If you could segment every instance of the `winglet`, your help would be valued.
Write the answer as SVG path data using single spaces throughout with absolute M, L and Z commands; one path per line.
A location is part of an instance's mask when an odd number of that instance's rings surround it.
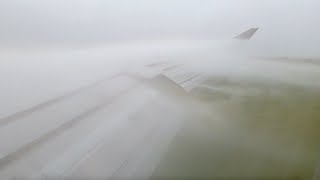
M 259 28 L 251 28 L 246 31 L 240 34 L 239 35 L 234 37 L 234 39 L 241 40 L 248 40 L 256 33 Z

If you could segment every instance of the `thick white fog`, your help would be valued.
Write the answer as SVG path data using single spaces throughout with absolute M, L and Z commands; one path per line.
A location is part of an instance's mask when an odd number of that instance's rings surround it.
M 1 46 L 6 46 L 11 43 L 17 45 L 25 43 L 29 46 L 39 43 L 66 43 L 70 44 L 87 43 L 105 43 L 109 42 L 148 39 L 169 39 L 180 38 L 222 39 L 229 38 L 251 26 L 257 26 L 261 28 L 260 35 L 254 38 L 259 48 L 288 53 L 301 53 L 299 55 L 317 55 L 317 44 L 320 39 L 317 35 L 320 29 L 317 23 L 319 1 L 315 0 L 297 1 L 281 0 L 283 1 L 272 0 L 259 1 L 249 0 L 155 0 L 151 1 L 145 0 L 70 0 L 66 1 L 62 0 L 51 1 L 47 0 L 0 0 L 0 34 Z
M 118 72 L 125 67 L 138 66 L 142 60 L 156 61 L 161 56 L 167 57 L 170 51 L 179 51 L 171 40 L 205 40 L 204 44 L 199 43 L 198 48 L 188 47 L 194 51 L 198 51 L 202 48 L 214 47 L 207 56 L 219 60 L 221 51 L 216 49 L 216 45 L 208 44 L 211 40 L 227 40 L 250 27 L 260 27 L 258 33 L 245 46 L 234 48 L 240 51 L 249 51 L 252 55 L 302 57 L 317 57 L 320 38 L 316 35 L 320 29 L 316 22 L 319 14 L 316 7 L 320 4 L 315 0 L 301 1 L 281 1 L 271 0 L 265 1 L 243 0 L 157 0 L 153 1 L 141 0 L 70 0 L 66 1 L 62 0 L 51 1 L 47 0 L 0 0 L 0 22 L 1 93 L 2 102 L 0 115 L 4 116 L 65 92 L 82 86 L 114 72 Z M 237 63 L 233 61 L 222 62 L 216 61 L 211 64 L 217 63 L 232 67 L 238 67 Z M 180 59 L 186 58 L 188 54 L 180 55 Z M 203 58 L 207 54 L 197 54 Z M 178 43 L 180 48 L 187 46 Z M 219 46 L 226 43 L 215 43 Z
M 319 159 L 319 95 L 320 78 L 318 45 L 320 41 L 319 11 L 320 1 L 316 0 L 24 0 L 0 0 L 0 177 L 6 179 L 19 178 L 60 179 L 64 178 L 85 179 L 146 179 L 150 177 L 171 178 L 176 173 L 183 178 L 195 175 L 207 177 L 237 177 L 259 179 L 295 177 L 305 179 L 320 176 L 320 168 L 316 163 Z M 232 38 L 244 32 L 239 38 Z

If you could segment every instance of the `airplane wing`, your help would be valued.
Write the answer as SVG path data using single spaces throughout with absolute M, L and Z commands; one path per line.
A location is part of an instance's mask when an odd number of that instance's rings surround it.
M 259 28 L 251 28 L 242 33 L 234 37 L 234 39 L 243 40 L 250 40 L 251 37 L 257 32 Z
M 237 118 L 237 114 L 251 110 L 259 110 L 259 107 L 276 106 L 282 95 L 269 102 L 267 98 L 287 91 L 289 87 L 295 90 L 299 87 L 316 87 L 319 83 L 319 69 L 315 67 L 297 65 L 292 63 L 284 65 L 276 62 L 258 61 L 254 58 L 244 59 L 225 59 L 221 61 L 221 57 L 216 57 L 213 52 L 200 57 L 198 53 L 192 55 L 182 52 L 183 56 L 177 56 L 167 53 L 161 59 L 142 63 L 142 67 L 137 70 L 116 72 L 111 75 L 73 90 L 6 116 L 0 119 L 0 176 L 6 179 L 14 177 L 26 179 L 61 179 L 65 178 L 84 179 L 128 178 L 145 179 L 151 177 L 171 147 L 176 144 L 174 140 L 181 131 L 189 128 L 193 130 L 178 137 L 187 137 L 185 146 L 180 146 L 186 151 L 180 151 L 169 159 L 174 159 L 182 156 L 187 151 L 197 150 L 197 157 L 203 154 L 214 152 L 218 146 L 221 151 L 218 155 L 229 153 L 233 157 L 237 155 L 229 149 L 240 149 L 239 152 L 248 151 L 249 155 L 262 153 L 264 157 L 271 157 L 277 160 L 292 162 L 292 158 L 304 166 L 309 163 L 302 159 L 306 153 L 300 149 L 292 150 L 305 142 L 289 139 L 295 143 L 293 147 L 282 141 L 281 132 L 289 128 L 275 126 L 272 130 L 272 136 L 277 129 L 281 130 L 279 138 L 247 129 L 241 129 L 242 120 L 251 117 Z M 252 28 L 234 38 L 241 40 L 249 40 L 258 29 Z M 228 117 L 222 119 L 220 109 L 229 103 L 233 105 L 228 110 Z M 272 112 L 260 113 L 252 115 L 258 117 L 269 116 L 273 119 Z M 199 146 L 189 146 L 198 136 L 206 136 L 197 142 Z M 253 98 L 249 101 L 246 97 L 260 97 L 267 103 L 251 104 L 261 100 Z M 309 106 L 304 100 L 305 112 L 317 106 Z M 189 165 L 194 170 L 193 161 L 189 161 L 178 166 Z M 209 145 L 213 140 L 224 143 L 217 143 L 213 148 Z M 91 72 L 100 70 L 98 66 L 94 66 Z M 62 66 L 49 66 L 56 69 L 61 70 Z M 255 127 L 259 125 L 255 120 L 251 125 Z M 49 81 L 57 76 L 46 76 Z M 312 151 L 305 151 L 310 154 L 318 154 Z M 64 58 L 62 64 L 69 63 Z M 189 136 L 193 131 L 197 136 Z M 215 102 L 224 102 L 221 106 Z M 269 151 L 265 151 L 269 147 L 274 147 Z M 74 81 L 80 79 L 75 75 Z M 294 93 L 294 98 L 300 98 Z M 308 139 L 318 139 L 312 136 Z M 204 146 L 208 149 L 198 149 Z M 242 169 L 246 166 L 236 166 Z M 300 126 L 296 121 L 295 126 Z M 56 75 L 61 71 L 55 71 Z M 290 116 L 287 114 L 280 117 Z

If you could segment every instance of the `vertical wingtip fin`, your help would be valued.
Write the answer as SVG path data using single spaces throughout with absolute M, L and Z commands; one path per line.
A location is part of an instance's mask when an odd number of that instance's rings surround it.
M 248 40 L 257 32 L 259 28 L 251 28 L 246 31 L 234 37 L 234 39 L 241 40 Z

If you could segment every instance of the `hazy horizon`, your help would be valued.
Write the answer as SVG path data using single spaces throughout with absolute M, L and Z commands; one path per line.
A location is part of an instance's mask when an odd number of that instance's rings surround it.
M 260 27 L 259 34 L 252 39 L 256 46 L 272 47 L 285 53 L 294 52 L 303 55 L 312 54 L 317 55 L 317 43 L 320 39 L 317 35 L 320 28 L 316 23 L 318 15 L 317 8 L 318 2 L 314 0 L 300 1 L 290 1 L 286 0 L 280 1 L 273 0 L 265 1 L 241 0 L 203 0 L 199 1 L 191 0 L 157 0 L 153 1 L 141 0 L 130 1 L 126 0 L 71 0 L 67 1 L 31 0 L 27 1 L 19 0 L 1 0 L 0 5 L 0 36 L 1 46 L 24 44 L 30 45 L 45 44 L 69 44 L 104 43 L 122 41 L 162 39 L 186 39 L 190 38 L 209 39 L 228 39 L 250 27 Z

